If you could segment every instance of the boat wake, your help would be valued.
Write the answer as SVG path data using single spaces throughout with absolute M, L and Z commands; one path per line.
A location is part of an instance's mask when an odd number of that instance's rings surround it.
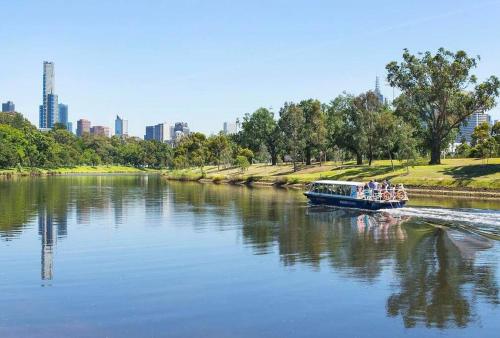
M 500 211 L 494 210 L 472 209 L 456 209 L 417 207 L 403 207 L 405 208 L 387 210 L 383 211 L 389 213 L 394 216 L 406 216 L 447 226 L 467 227 L 471 230 L 475 230 L 488 233 L 494 235 L 500 235 Z

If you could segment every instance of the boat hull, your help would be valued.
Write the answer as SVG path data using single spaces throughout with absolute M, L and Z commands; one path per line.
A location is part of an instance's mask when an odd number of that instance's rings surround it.
M 312 204 L 325 205 L 340 207 L 353 208 L 368 210 L 392 209 L 396 208 L 400 208 L 405 205 L 406 201 L 389 201 L 391 202 L 359 199 L 354 198 L 330 195 L 318 194 L 307 192 L 303 194 L 309 199 Z

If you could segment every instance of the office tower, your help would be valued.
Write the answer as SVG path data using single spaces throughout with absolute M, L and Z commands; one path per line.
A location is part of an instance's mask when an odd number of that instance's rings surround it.
M 187 135 L 191 132 L 190 131 L 187 123 L 185 122 L 176 122 L 174 126 L 174 132 L 178 132 L 179 131 L 183 133 L 181 134 Z
M 109 127 L 101 126 L 94 126 L 90 128 L 90 134 L 94 136 L 109 137 Z
M 171 140 L 171 127 L 165 122 L 152 126 L 146 126 L 146 134 L 144 135 L 144 139 L 147 140 L 155 140 L 161 142 L 163 142 Z
M 128 136 L 128 120 L 124 120 L 124 119 L 117 115 L 115 121 L 115 135 L 120 136 Z
M 144 139 L 147 140 L 154 140 L 154 126 L 146 126 L 146 132 L 144 136 Z
M 154 139 L 160 142 L 164 142 L 168 140 L 170 140 L 170 129 L 167 123 L 165 122 L 166 123 L 162 123 L 155 125 L 154 132 Z
M 80 137 L 84 135 L 82 134 L 90 134 L 91 123 L 89 120 L 83 119 L 81 119 L 77 121 L 77 124 L 76 135 Z
M 466 119 L 466 121 L 460 126 L 458 135 L 456 141 L 457 143 L 461 143 L 464 138 L 467 143 L 470 143 L 472 138 L 472 134 L 475 128 L 479 125 L 485 122 L 492 125 L 491 116 L 485 113 L 474 113 Z
M 374 92 L 378 99 L 381 104 L 385 103 L 384 102 L 384 96 L 381 94 L 379 82 L 379 78 L 377 75 L 376 78 L 375 88 Z
M 58 105 L 58 118 L 57 123 L 59 123 L 67 127 L 68 125 L 68 105 L 67 105 L 60 103 Z
M 237 132 L 237 123 L 225 122 L 223 124 L 223 133 L 226 135 L 236 134 Z
M 42 100 L 42 104 L 39 109 L 39 128 L 43 129 L 48 128 L 53 128 L 54 124 L 58 121 L 58 98 L 54 91 L 55 89 L 55 80 L 54 63 L 50 62 L 44 61 L 43 66 L 43 75 L 42 94 L 43 96 Z
M 15 105 L 12 101 L 8 101 L 4 103 L 2 103 L 2 112 L 15 112 Z
M 67 122 L 67 130 L 72 133 L 73 133 L 73 131 L 72 122 Z

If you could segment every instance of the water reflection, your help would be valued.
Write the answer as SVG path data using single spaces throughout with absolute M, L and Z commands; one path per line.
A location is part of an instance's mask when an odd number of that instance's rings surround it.
M 68 218 L 73 217 L 78 225 L 90 225 L 102 216 L 111 215 L 116 228 L 127 222 L 129 216 L 140 210 L 145 210 L 144 225 L 159 224 L 166 213 L 173 213 L 176 227 L 192 226 L 197 232 L 234 231 L 244 246 L 257 256 L 279 254 L 275 264 L 285 268 L 301 264 L 315 270 L 327 269 L 344 278 L 370 284 L 382 282 L 390 285 L 386 306 L 387 316 L 400 318 L 406 327 L 424 326 L 444 328 L 452 326 L 464 327 L 478 319 L 477 306 L 481 303 L 497 306 L 499 302 L 498 278 L 495 263 L 498 255 L 486 260 L 480 260 L 481 253 L 494 251 L 497 247 L 495 242 L 481 236 L 424 222 L 416 216 L 386 213 L 367 213 L 349 210 L 309 207 L 300 192 L 265 189 L 166 182 L 156 177 L 139 176 L 50 178 L 0 183 L 0 236 L 9 241 L 18 237 L 26 225 L 37 218 L 41 245 L 41 280 L 52 280 L 54 276 L 54 246 L 57 240 L 71 235 L 71 227 L 68 231 Z M 192 216 L 193 222 L 182 221 L 186 215 Z
M 48 215 L 46 209 L 39 210 L 38 219 L 39 233 L 41 237 L 42 250 L 41 251 L 41 280 L 51 280 L 53 276 L 53 256 L 54 234 L 54 227 L 53 222 L 52 215 Z

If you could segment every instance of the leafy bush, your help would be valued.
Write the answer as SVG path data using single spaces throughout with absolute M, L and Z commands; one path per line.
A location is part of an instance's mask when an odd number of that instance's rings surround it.
M 239 169 L 240 167 L 241 172 L 245 172 L 250 166 L 250 162 L 248 161 L 247 157 L 240 155 L 236 157 L 236 164 Z

